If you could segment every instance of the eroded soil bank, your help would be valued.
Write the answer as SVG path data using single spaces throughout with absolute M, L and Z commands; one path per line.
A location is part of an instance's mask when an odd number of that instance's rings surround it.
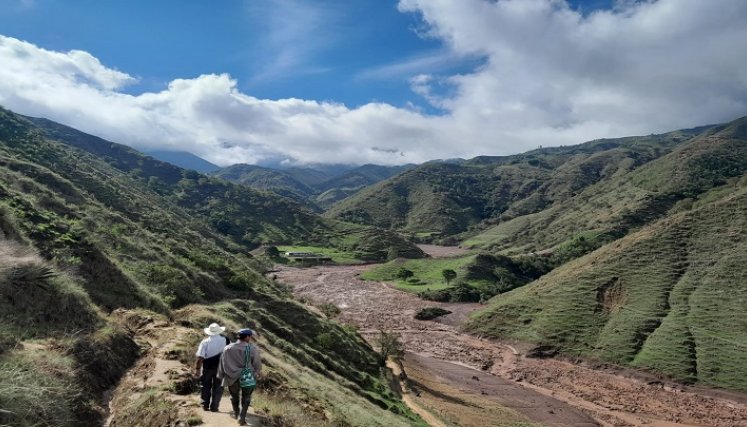
M 479 308 L 479 304 L 447 304 L 428 302 L 380 283 L 360 280 L 360 274 L 372 266 L 333 266 L 302 269 L 284 267 L 274 273 L 278 280 L 293 286 L 297 295 L 317 304 L 327 302 L 335 304 L 342 310 L 341 321 L 357 326 L 364 337 L 373 343 L 381 329 L 399 333 L 409 354 L 405 360 L 405 368 L 412 380 L 417 398 L 449 424 L 468 426 L 502 426 L 515 424 L 517 414 L 524 420 L 550 426 L 581 426 L 585 425 L 674 427 L 683 426 L 747 426 L 747 404 L 737 396 L 730 398 L 695 388 L 668 384 L 629 371 L 571 363 L 563 360 L 526 358 L 524 353 L 528 348 L 521 345 L 481 339 L 460 331 L 459 325 L 470 312 Z M 432 306 L 444 307 L 454 312 L 436 321 L 419 321 L 412 318 L 419 309 Z

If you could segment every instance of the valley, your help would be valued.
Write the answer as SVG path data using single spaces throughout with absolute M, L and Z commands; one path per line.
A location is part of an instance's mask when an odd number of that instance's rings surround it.
M 575 426 L 584 425 L 677 427 L 692 426 L 747 426 L 747 396 L 682 385 L 649 374 L 586 360 L 567 358 L 534 358 L 526 356 L 534 346 L 518 342 L 495 340 L 463 333 L 461 326 L 473 312 L 485 307 L 479 304 L 433 303 L 394 289 L 383 283 L 361 280 L 360 275 L 373 266 L 327 266 L 302 269 L 283 267 L 273 273 L 279 281 L 293 286 L 296 296 L 314 304 L 332 303 L 341 309 L 340 322 L 357 326 L 360 334 L 373 344 L 382 329 L 399 335 L 407 353 L 403 363 L 411 388 L 410 398 L 427 409 L 448 426 L 505 426 L 528 425 Z M 435 321 L 420 321 L 412 318 L 421 307 L 442 307 L 454 312 Z
M 215 2 L 67 2 L 47 0 L 7 0 L 0 14 L 0 427 L 584 427 L 747 427 L 747 55 L 737 53 L 747 42 L 747 0 L 324 0 L 282 0 Z M 221 388 L 244 388 L 244 407 L 232 415 L 233 406 Z M 232 340 L 251 342 L 259 354 L 233 348 L 225 351 Z

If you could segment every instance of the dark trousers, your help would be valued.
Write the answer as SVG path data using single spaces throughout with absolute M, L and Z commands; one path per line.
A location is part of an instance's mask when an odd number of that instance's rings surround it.
M 228 387 L 231 397 L 231 401 L 234 413 L 239 414 L 239 421 L 245 421 L 247 412 L 251 402 L 251 398 L 254 388 L 245 388 L 240 386 L 240 381 L 238 380 Z
M 203 408 L 209 409 L 215 411 L 217 411 L 219 407 L 220 401 L 223 391 L 221 380 L 217 378 L 218 368 L 204 368 L 203 366 L 201 381 L 201 399 Z

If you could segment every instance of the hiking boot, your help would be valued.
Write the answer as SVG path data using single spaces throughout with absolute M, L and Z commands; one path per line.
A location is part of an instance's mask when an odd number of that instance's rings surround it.
M 238 425 L 242 426 L 246 426 L 248 425 L 246 421 L 247 420 L 241 419 L 238 421 Z
M 238 420 L 239 418 L 239 413 L 236 411 L 232 411 L 231 413 L 231 417 Z

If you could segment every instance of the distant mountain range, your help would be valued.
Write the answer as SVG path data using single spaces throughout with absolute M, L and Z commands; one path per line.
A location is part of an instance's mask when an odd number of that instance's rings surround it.
M 211 175 L 258 189 L 273 192 L 290 198 L 313 207 L 324 209 L 343 199 L 352 195 L 364 188 L 391 177 L 401 172 L 415 167 L 415 165 L 393 166 L 368 165 L 358 166 L 337 166 L 333 168 L 301 167 L 296 167 L 285 169 L 275 169 L 245 164 L 237 164 L 212 172 Z
M 185 169 L 194 170 L 203 173 L 215 172 L 221 167 L 191 153 L 182 151 L 149 151 L 144 154 L 146 154 L 154 158 L 180 167 Z

